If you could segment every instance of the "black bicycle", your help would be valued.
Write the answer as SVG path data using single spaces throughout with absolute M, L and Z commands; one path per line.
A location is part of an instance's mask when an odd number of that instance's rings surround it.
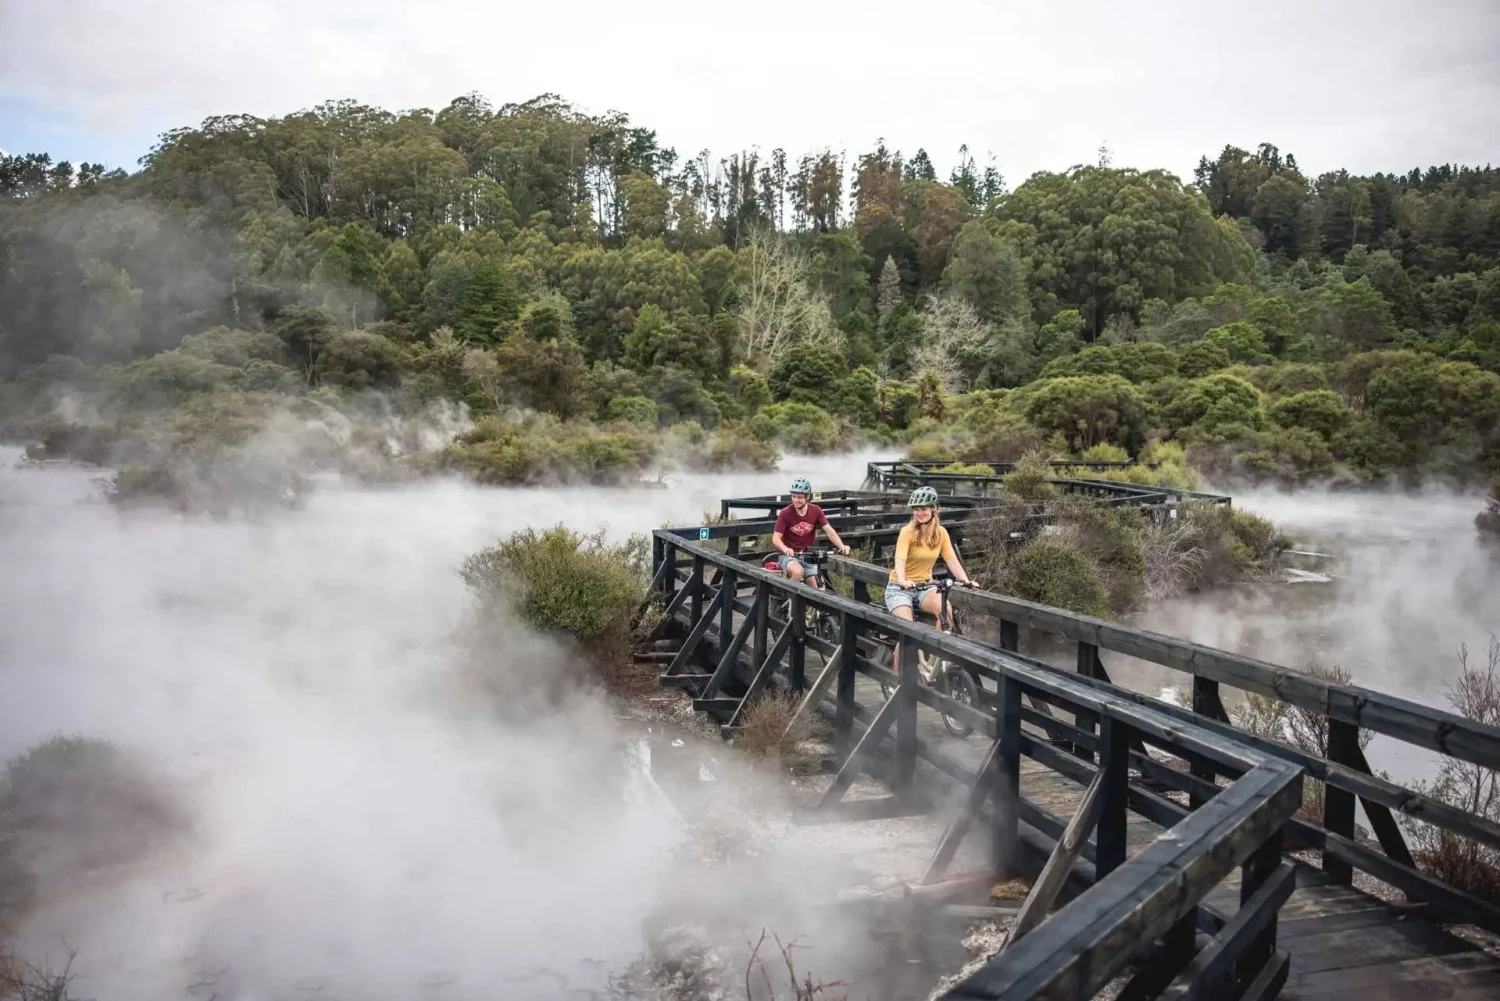
M 807 577 L 817 574 L 809 586 L 822 590 L 828 590 L 825 565 L 833 550 L 825 548 L 811 548 L 798 554 L 794 557 L 804 567 L 804 583 L 808 583 Z M 817 605 L 804 602 L 805 626 L 811 634 L 831 644 L 836 642 L 837 626 L 833 617 Z M 790 620 L 790 599 L 775 591 L 770 610 L 772 615 L 784 622 Z M 764 565 L 767 570 L 783 572 L 774 558 L 768 558 Z
M 918 671 L 923 681 L 960 704 L 977 710 L 982 708 L 982 684 L 976 672 L 969 666 L 947 660 L 919 648 L 916 655 Z M 940 591 L 941 609 L 938 620 L 914 603 L 913 610 L 915 621 L 937 625 L 943 632 L 961 636 L 957 610 L 950 605 L 948 593 L 951 588 L 967 586 L 952 578 L 943 578 L 908 588 L 913 591 L 935 586 Z M 973 733 L 973 727 L 955 717 L 942 713 L 944 727 L 954 736 L 966 737 Z M 884 649 L 885 667 L 896 670 L 893 645 Z M 883 696 L 888 702 L 895 690 L 883 680 L 880 685 Z

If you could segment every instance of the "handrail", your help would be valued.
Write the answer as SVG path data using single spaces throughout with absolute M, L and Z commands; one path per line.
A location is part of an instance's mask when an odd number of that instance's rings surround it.
M 839 618 L 844 633 L 842 670 L 896 679 L 897 695 L 871 720 L 866 733 L 881 738 L 895 713 L 897 772 L 904 755 L 923 756 L 913 728 L 916 701 L 964 718 L 995 740 L 1006 767 L 1013 770 L 1026 746 L 1038 761 L 1060 752 L 1022 736 L 1021 695 L 1028 693 L 1090 713 L 1100 723 L 1100 764 L 1076 767 L 1106 771 L 1108 823 L 1101 819 L 1096 850 L 1097 882 L 950 992 L 949 996 L 1018 999 L 1035 995 L 1089 997 L 1158 939 L 1186 928 L 1189 947 L 1204 897 L 1236 867 L 1245 864 L 1247 892 L 1271 876 L 1264 857 L 1279 865 L 1280 832 L 1301 804 L 1302 768 L 1275 755 L 1127 698 L 1121 693 L 959 636 L 891 616 L 869 604 L 801 584 L 661 528 L 653 533 L 655 566 L 677 565 L 678 553 L 692 557 L 686 590 L 703 591 L 705 568 L 714 564 L 731 583 L 693 625 L 691 637 L 702 638 L 715 613 L 727 629 L 739 604 L 731 600 L 740 582 L 756 586 L 756 626 L 746 617 L 740 628 L 766 630 L 766 596 L 777 592 L 797 605 L 813 605 Z M 1132 742 L 1138 738 L 1180 757 L 1213 762 L 1233 777 L 1219 794 L 1190 814 L 1180 808 L 1168 830 L 1130 859 L 1125 858 L 1124 824 Z M 922 683 L 915 670 L 915 649 L 937 652 L 946 659 L 987 669 L 1000 679 L 1001 693 L 996 715 L 977 712 Z M 903 648 L 899 675 L 893 676 L 861 657 L 854 641 L 863 625 L 901 637 Z M 997 798 L 997 830 L 1016 830 L 1017 810 Z M 853 717 L 853 685 L 839 681 L 839 713 Z M 774 651 L 757 670 L 758 683 L 793 631 L 789 621 Z M 996 782 L 995 796 L 1020 796 L 1012 780 Z M 1274 933 L 1275 896 L 1262 895 L 1257 905 L 1273 909 L 1267 923 Z M 1268 951 L 1244 958 L 1257 966 L 1276 962 Z M 664 576 L 664 592 L 680 584 L 674 571 Z M 863 737 L 850 754 L 853 762 L 867 741 Z M 1184 968 L 1192 948 L 1173 962 Z M 679 613 L 685 610 L 680 595 L 672 604 Z
M 1107 649 L 1192 675 L 1195 692 L 1192 710 L 1133 693 L 1128 697 L 1298 764 L 1330 789 L 1322 825 L 1298 821 L 1300 836 L 1325 852 L 1325 868 L 1336 874 L 1358 868 L 1453 916 L 1500 933 L 1500 907 L 1449 886 L 1420 871 L 1392 817 L 1392 811 L 1492 848 L 1500 848 L 1500 825 L 1373 774 L 1359 747 L 1358 732 L 1362 729 L 1486 768 L 1500 768 L 1500 728 L 1357 685 L 1334 682 L 1258 660 L 1157 633 L 990 592 L 955 590 L 949 597 L 957 607 L 1000 620 L 1003 629 L 1027 627 L 1068 638 L 1080 644 L 1080 664 Z M 1319 755 L 1240 731 L 1230 726 L 1217 688 L 1220 684 L 1277 700 L 1329 720 L 1329 746 Z M 827 569 L 867 584 L 883 584 L 889 573 L 881 567 L 833 555 Z M 1375 853 L 1354 839 L 1354 799 L 1362 801 L 1385 855 Z M 1115 689 L 1107 680 L 1078 675 L 1082 681 Z M 1183 781 L 1180 791 L 1191 792 L 1190 782 Z
M 915 483 L 956 486 L 964 483 L 985 488 L 1002 488 L 1005 476 L 1001 469 L 1014 467 L 1014 463 L 988 464 L 997 470 L 995 474 L 978 474 L 938 471 L 946 463 L 872 462 L 867 464 L 866 483 L 872 483 L 887 491 Z M 1213 504 L 1232 505 L 1232 498 L 1223 495 L 1172 487 L 1137 484 L 1126 481 L 1052 476 L 1048 482 L 1077 491 L 1089 490 L 1123 495 L 1146 494 L 1165 494 L 1168 502 L 1200 501 Z M 1053 470 L 1131 468 L 1136 463 L 1072 462 L 1053 460 L 1049 465 Z

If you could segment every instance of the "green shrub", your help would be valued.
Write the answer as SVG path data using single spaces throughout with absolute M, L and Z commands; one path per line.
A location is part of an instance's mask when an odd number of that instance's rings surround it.
M 780 457 L 779 452 L 773 444 L 756 439 L 738 427 L 721 427 L 713 433 L 705 436 L 700 443 L 682 452 L 682 461 L 687 468 L 707 472 L 725 472 L 745 470 L 765 472 L 775 469 Z
M 35 746 L 9 762 L 0 783 L 0 834 L 34 839 L 52 866 L 83 869 L 132 861 L 142 857 L 157 843 L 184 830 L 187 821 L 180 805 L 155 776 L 109 742 L 78 736 L 60 736 Z
M 1130 457 L 1128 451 L 1121 446 L 1105 443 L 1100 443 L 1082 452 L 1079 459 L 1090 462 L 1127 462 Z
M 1097 565 L 1078 545 L 1059 538 L 1044 536 L 1034 540 L 1019 551 L 1008 566 L 1008 583 L 1014 593 L 1024 599 L 1088 615 L 1103 617 L 1109 615 L 1109 594 Z
M 1198 436 L 1231 433 L 1229 429 L 1235 426 L 1257 429 L 1263 426 L 1265 416 L 1260 394 L 1253 384 L 1230 375 L 1221 373 L 1193 380 L 1182 388 L 1166 406 L 1166 416 L 1174 428 L 1189 431 Z
M 617 397 L 609 401 L 605 411 L 605 420 L 611 422 L 622 422 L 645 428 L 656 428 L 658 424 L 658 406 L 652 401 L 642 395 Z
M 912 442 L 906 450 L 905 457 L 908 461 L 917 462 L 927 462 L 940 461 L 953 455 L 953 451 L 951 446 L 939 439 L 928 438 Z
M 420 471 L 460 471 L 482 484 L 500 485 L 583 482 L 612 483 L 639 476 L 658 454 L 658 436 L 640 429 L 622 425 L 602 429 L 583 424 L 565 423 L 546 417 L 516 423 L 492 416 L 483 419 L 446 448 L 431 454 L 414 456 L 410 462 Z
M 992 402 L 975 407 L 963 417 L 964 424 L 972 437 L 972 442 L 955 456 L 968 461 L 1015 462 L 1026 454 L 1042 448 L 1047 444 L 1047 435 L 1024 418 Z
M 1062 537 L 1086 553 L 1097 567 L 1109 595 L 1109 605 L 1116 612 L 1127 612 L 1141 599 L 1145 584 L 1146 562 L 1143 544 L 1143 521 L 1140 511 L 1130 508 L 1109 508 L 1088 500 L 1069 498 L 1057 507 L 1057 522 L 1062 531 Z
M 186 354 L 231 367 L 242 368 L 257 360 L 280 365 L 285 362 L 285 346 L 279 338 L 268 332 L 252 332 L 220 326 L 185 338 L 177 349 Z
M 1222 344 L 1199 339 L 1184 346 L 1179 351 L 1177 374 L 1192 379 L 1203 377 L 1228 367 L 1231 363 L 1229 352 Z
M 1003 478 L 1005 496 L 1020 500 L 1038 500 L 1056 496 L 1057 487 L 1051 483 L 1052 471 L 1047 461 L 1040 454 L 1031 454 L 1021 458 L 1017 463 L 1015 469 Z
M 1183 582 L 1188 589 L 1201 589 L 1232 581 L 1264 575 L 1278 567 L 1280 556 L 1291 544 L 1268 519 L 1227 505 L 1195 503 L 1179 508 L 1179 519 L 1189 545 L 1198 554 L 1191 575 Z
M 1273 403 L 1270 412 L 1272 419 L 1283 428 L 1305 428 L 1322 436 L 1325 441 L 1330 441 L 1352 421 L 1354 415 L 1342 397 L 1327 389 L 1299 392 Z
M 483 600 L 503 600 L 514 604 L 526 622 L 540 631 L 570 636 L 595 655 L 619 654 L 628 646 L 630 620 L 645 597 L 649 569 L 646 537 L 638 536 L 621 545 L 606 544 L 602 531 L 582 536 L 560 525 L 540 533 L 530 529 L 514 533 L 502 542 L 465 559 L 460 575 Z
M 751 432 L 757 439 L 767 442 L 778 441 L 791 451 L 806 454 L 823 454 L 837 450 L 842 445 L 840 424 L 831 414 L 819 407 L 808 403 L 786 402 L 764 407 L 751 423 Z
M 956 474 L 991 476 L 996 475 L 993 467 L 984 463 L 967 463 L 956 461 L 935 470 L 941 473 L 958 473 Z
M 352 389 L 393 386 L 399 381 L 402 352 L 397 344 L 377 334 L 358 330 L 339 330 L 328 339 L 318 357 L 317 366 L 318 377 L 322 383 Z
M 1477 528 L 1483 536 L 1494 542 L 1500 542 L 1500 475 L 1491 480 L 1490 494 L 1486 501 L 1485 509 L 1477 515 L 1475 520 Z

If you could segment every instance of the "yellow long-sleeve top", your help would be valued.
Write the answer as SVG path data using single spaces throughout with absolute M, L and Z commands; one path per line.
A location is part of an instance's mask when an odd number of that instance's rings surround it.
M 939 545 L 927 548 L 921 544 L 912 525 L 908 524 L 899 533 L 896 545 L 896 556 L 897 566 L 904 562 L 905 578 L 915 582 L 923 582 L 931 580 L 936 560 L 940 556 L 951 566 L 956 558 L 947 529 L 939 526 Z M 889 578 L 892 583 L 898 580 L 894 567 Z

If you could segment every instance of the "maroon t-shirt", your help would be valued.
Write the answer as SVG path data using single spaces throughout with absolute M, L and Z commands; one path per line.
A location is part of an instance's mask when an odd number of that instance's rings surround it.
M 802 552 L 811 547 L 817 528 L 827 526 L 828 521 L 822 509 L 809 501 L 804 514 L 799 515 L 791 504 L 780 511 L 775 522 L 774 532 L 781 534 L 783 542 L 795 552 Z

